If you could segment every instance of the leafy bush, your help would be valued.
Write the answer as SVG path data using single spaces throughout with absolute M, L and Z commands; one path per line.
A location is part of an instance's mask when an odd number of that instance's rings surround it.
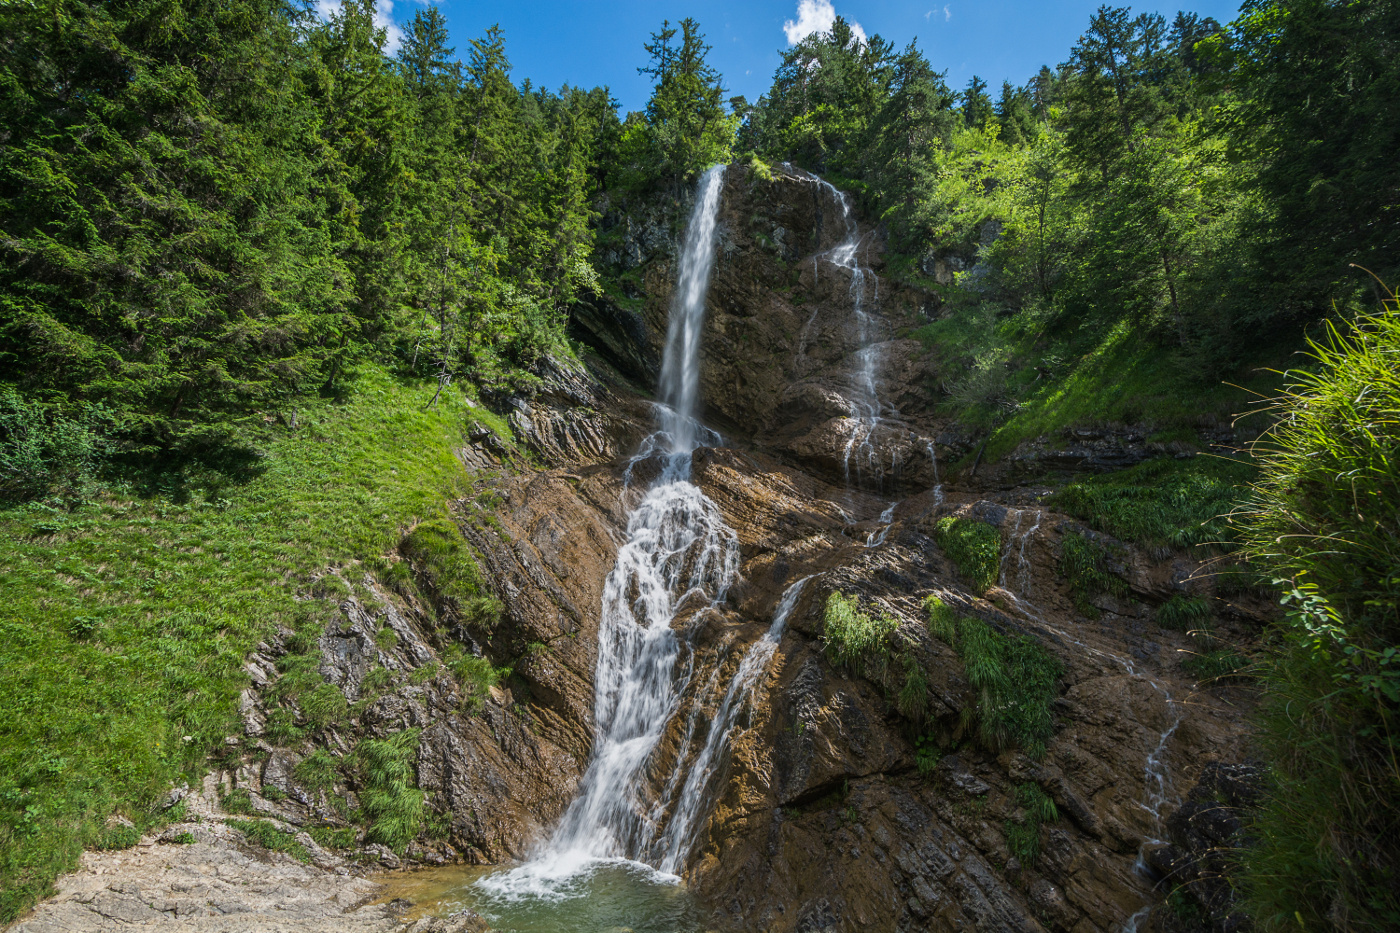
M 1105 594 L 1120 596 L 1126 595 L 1128 589 L 1125 582 L 1109 571 L 1110 556 L 1106 546 L 1083 534 L 1071 532 L 1062 537 L 1059 568 L 1062 575 L 1070 583 L 1075 607 L 1088 618 L 1097 618 L 1100 612 L 1092 602 L 1093 597 Z
M 187 831 L 175 835 L 169 839 L 169 843 L 181 845 L 192 844 L 197 841 L 194 835 Z
M 962 573 L 980 593 L 996 584 L 1001 560 L 1001 536 L 997 529 L 986 523 L 948 516 L 938 522 L 935 532 L 936 541 Z
M 43 496 L 52 489 L 66 493 L 82 493 L 91 485 L 101 462 L 110 451 L 105 435 L 113 423 L 111 413 L 99 406 L 87 406 L 78 418 L 71 418 L 23 397 L 11 387 L 3 386 L 0 390 L 0 499 L 25 499 Z
M 1216 545 L 1225 550 L 1233 550 L 1235 536 L 1226 519 L 1244 495 L 1245 485 L 1255 476 L 1255 468 L 1249 463 L 1221 458 L 1200 456 L 1188 460 L 1158 459 L 1135 467 L 1069 485 L 1050 500 L 1052 505 L 1086 522 L 1091 528 L 1122 540 L 1148 546 L 1183 548 L 1201 545 Z
M 401 854 L 419 832 L 423 821 L 425 793 L 416 786 L 415 762 L 421 730 L 409 729 L 395 734 L 384 740 L 367 739 L 360 742 L 355 753 L 363 787 L 360 794 L 361 814 L 367 824 L 366 841 L 385 845 Z
M 1347 335 L 1331 327 L 1324 342 L 1314 344 L 1316 371 L 1290 373 L 1291 383 L 1278 405 L 1276 426 L 1254 447 L 1263 469 L 1253 498 L 1235 519 L 1243 524 L 1247 555 L 1255 565 L 1272 573 L 1283 589 L 1287 615 L 1276 627 L 1263 670 L 1261 740 L 1273 787 L 1251 830 L 1259 842 L 1244 853 L 1249 909 L 1263 928 L 1380 930 L 1400 928 L 1400 717 L 1400 542 L 1396 519 L 1400 507 L 1400 304 L 1392 298 L 1381 313 L 1360 318 Z
M 955 649 L 963 661 L 968 682 L 978 691 L 977 702 L 964 711 L 966 725 L 975 725 L 979 739 L 987 748 L 998 752 L 1009 747 L 1019 747 L 1033 758 L 1043 757 L 1055 729 L 1051 707 L 1058 694 L 1063 665 L 1028 636 L 1005 637 L 980 620 L 955 614 L 939 599 L 932 597 L 925 601 L 931 631 Z

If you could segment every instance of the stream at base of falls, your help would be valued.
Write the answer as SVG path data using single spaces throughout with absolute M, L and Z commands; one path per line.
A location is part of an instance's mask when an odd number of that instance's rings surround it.
M 623 859 L 599 860 L 555 888 L 549 897 L 504 894 L 496 890 L 490 879 L 504 873 L 499 866 L 450 866 L 382 877 L 387 888 L 384 900 L 406 898 L 415 904 L 408 920 L 426 916 L 446 917 L 467 908 L 483 916 L 498 933 L 700 933 L 706 929 L 699 904 L 679 880 L 642 864 Z

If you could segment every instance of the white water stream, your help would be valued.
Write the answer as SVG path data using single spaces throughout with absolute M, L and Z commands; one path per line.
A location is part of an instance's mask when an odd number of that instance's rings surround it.
M 595 682 L 595 734 L 593 755 L 574 801 L 535 858 L 517 869 L 485 877 L 476 884 L 498 899 L 564 899 L 582 892 L 578 880 L 605 865 L 642 859 L 659 848 L 669 853 L 680 846 L 669 839 L 672 833 L 650 818 L 652 806 L 646 798 L 645 769 L 690 680 L 691 664 L 680 664 L 684 645 L 674 625 L 693 631 L 696 617 L 715 609 L 738 575 L 738 541 L 713 502 L 691 480 L 692 454 L 700 440 L 713 436 L 698 424 L 699 354 L 724 170 L 720 165 L 703 175 L 682 247 L 676 291 L 672 303 L 660 385 L 659 428 L 643 445 L 626 472 L 628 483 L 639 458 L 660 457 L 661 470 L 628 516 L 627 538 L 604 585 Z M 679 868 L 683 854 L 663 861 L 667 874 Z

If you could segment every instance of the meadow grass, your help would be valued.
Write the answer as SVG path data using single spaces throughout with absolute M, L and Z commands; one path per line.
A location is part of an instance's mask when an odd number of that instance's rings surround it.
M 151 807 L 171 784 L 197 779 L 214 762 L 226 735 L 237 734 L 236 698 L 248 681 L 241 664 L 253 647 L 280 627 L 313 638 L 334 615 L 338 589 L 321 587 L 322 599 L 299 599 L 326 568 L 388 552 L 420 521 L 445 519 L 445 504 L 462 491 L 467 477 L 452 452 L 480 410 L 447 393 L 429 410 L 433 386 L 402 382 L 369 368 L 346 400 L 324 401 L 298 411 L 298 430 L 270 433 L 257 475 L 240 485 L 221 486 L 216 495 L 193 499 L 114 488 L 78 506 L 43 501 L 0 511 L 0 593 L 0 882 L 0 921 L 12 920 L 50 889 L 55 875 L 74 866 L 82 848 L 99 840 L 106 817 L 117 811 L 143 827 L 159 819 Z M 322 721 L 342 711 L 329 695 L 322 696 L 294 656 L 284 673 L 290 694 L 305 695 L 311 716 Z

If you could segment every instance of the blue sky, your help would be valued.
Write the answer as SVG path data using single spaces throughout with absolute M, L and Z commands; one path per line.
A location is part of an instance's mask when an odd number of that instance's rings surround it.
M 859 24 L 866 34 L 878 33 L 901 48 L 913 38 L 938 70 L 947 69 L 949 85 L 960 90 L 975 72 L 989 82 L 994 96 L 1004 78 L 1021 84 L 1043 64 L 1055 65 L 1064 60 L 1101 0 L 1061 0 L 1053 3 L 1007 0 L 871 0 L 626 0 L 604 3 L 522 0 L 506 3 L 478 0 L 439 0 L 460 57 L 466 58 L 470 40 L 498 22 L 504 31 L 516 83 L 528 78 L 555 91 L 565 83 L 587 87 L 609 85 L 625 110 L 642 109 L 649 94 L 649 80 L 635 70 L 647 60 L 642 45 L 665 17 L 674 21 L 689 15 L 698 20 L 713 50 L 710 61 L 723 73 L 728 89 L 754 99 L 766 91 L 789 36 L 830 21 L 833 12 Z M 1199 0 L 1188 5 L 1135 4 L 1134 12 L 1156 11 L 1171 19 L 1180 8 L 1228 22 L 1238 11 L 1238 2 Z M 386 22 L 410 19 L 420 0 L 377 0 Z

